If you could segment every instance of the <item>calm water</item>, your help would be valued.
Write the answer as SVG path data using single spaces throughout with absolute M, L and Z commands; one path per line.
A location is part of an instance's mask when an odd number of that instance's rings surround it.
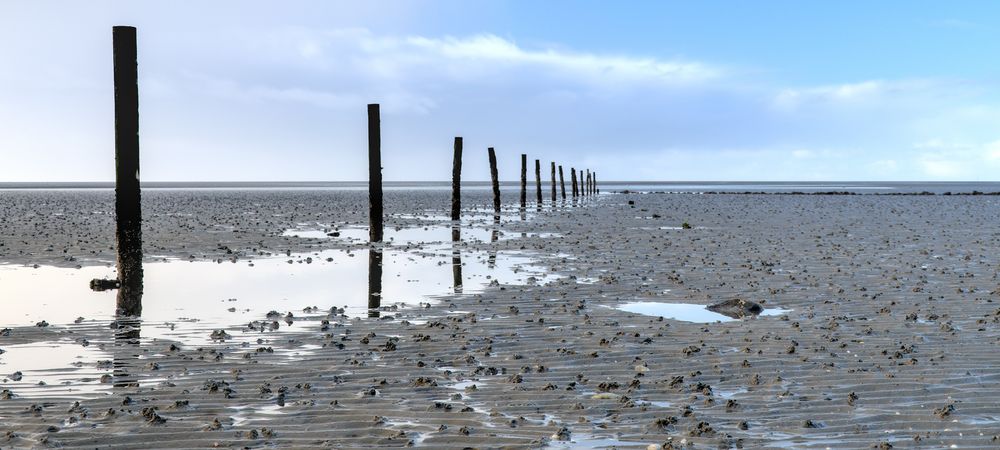
M 1000 182 L 844 182 L 840 181 L 818 182 L 737 182 L 699 181 L 673 182 L 665 181 L 600 181 L 600 187 L 603 192 L 627 190 L 638 191 L 695 192 L 742 192 L 746 191 L 781 192 L 799 191 L 803 192 L 842 191 L 864 194 L 869 193 L 899 193 L 930 192 L 939 194 L 947 192 L 955 193 L 976 191 L 985 192 L 1000 192 Z M 142 184 L 144 189 L 171 189 L 194 190 L 204 189 L 317 190 L 367 190 L 367 182 L 147 182 Z M 113 183 L 106 182 L 70 183 L 0 183 L 0 189 L 113 189 Z M 451 182 L 439 181 L 425 182 L 385 182 L 383 189 L 388 190 L 451 190 Z M 463 182 L 463 189 L 476 190 L 490 190 L 490 182 Z M 501 189 L 507 191 L 519 189 L 519 181 L 501 182 Z M 543 178 L 543 188 L 547 194 L 551 185 Z M 533 186 L 533 180 L 529 180 L 529 191 Z

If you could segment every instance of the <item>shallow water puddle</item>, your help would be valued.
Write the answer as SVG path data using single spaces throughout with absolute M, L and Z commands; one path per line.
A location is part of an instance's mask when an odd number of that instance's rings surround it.
M 388 245 L 408 245 L 451 242 L 452 238 L 452 226 L 433 225 L 417 228 L 404 228 L 398 229 L 386 228 L 384 239 Z M 283 232 L 281 236 L 314 239 L 333 239 L 355 244 L 366 244 L 369 238 L 368 229 L 355 227 L 335 229 L 324 227 L 324 230 L 305 228 L 288 229 Z M 460 233 L 462 241 L 490 242 L 500 240 L 506 240 L 529 237 L 546 238 L 561 237 L 559 233 L 545 232 L 533 232 L 529 233 L 507 232 L 497 229 L 475 228 L 461 228 Z
M 48 342 L 17 345 L 6 345 L 2 348 L 5 352 L 0 356 L 0 378 L 5 389 L 10 389 L 16 396 L 35 397 L 57 396 L 62 397 L 81 397 L 108 388 L 108 384 L 102 384 L 101 376 L 112 373 L 113 363 L 113 355 L 94 346 L 85 347 L 71 340 L 61 340 L 56 342 Z
M 706 305 L 679 303 L 645 302 L 634 302 L 618 306 L 616 309 L 632 313 L 672 319 L 682 321 L 697 323 L 727 322 L 741 320 L 708 310 Z M 792 310 L 772 308 L 763 311 L 759 316 L 775 316 L 787 313 Z
M 233 406 L 227 408 L 236 411 L 231 417 L 233 427 L 241 426 L 251 421 L 257 422 L 270 420 L 279 415 L 283 414 L 282 406 L 276 405 L 254 406 Z
M 170 322 L 170 328 L 184 328 L 187 323 L 198 323 L 200 328 L 230 326 L 260 319 L 270 310 L 299 312 L 306 306 L 317 306 L 324 310 L 334 307 L 346 307 L 348 314 L 359 316 L 367 313 L 369 249 L 352 251 L 330 250 L 313 253 L 252 260 L 252 266 L 244 262 L 172 261 L 144 263 L 143 322 Z M 27 326 L 44 320 L 53 325 L 72 323 L 77 317 L 112 320 L 114 312 L 115 291 L 95 292 L 89 290 L 89 281 L 94 278 L 116 278 L 112 267 L 61 268 L 46 266 L 37 268 L 0 265 L 0 298 L 14 300 L 5 303 L 6 313 L 0 321 L 1 326 Z M 404 303 L 413 306 L 453 292 L 455 287 L 454 257 L 448 246 L 418 255 L 391 249 L 383 249 L 382 306 Z M 543 283 L 556 279 L 521 252 L 499 252 L 494 255 L 484 252 L 461 251 L 461 292 L 476 292 L 493 281 L 506 284 Z M 179 334 L 166 332 L 169 337 Z

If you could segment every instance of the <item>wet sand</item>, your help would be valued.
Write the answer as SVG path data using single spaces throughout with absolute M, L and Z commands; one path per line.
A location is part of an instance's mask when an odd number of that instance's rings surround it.
M 994 224 L 999 202 L 993 197 L 798 196 L 655 194 L 608 194 L 577 207 L 545 208 L 522 221 L 512 213 L 502 225 L 506 232 L 555 233 L 462 244 L 462 251 L 518 251 L 532 256 L 556 278 L 538 283 L 488 284 L 476 293 L 442 296 L 425 305 L 385 306 L 377 319 L 340 314 L 338 298 L 318 305 L 275 303 L 276 317 L 256 317 L 262 324 L 294 314 L 294 330 L 234 324 L 208 343 L 141 337 L 146 328 L 113 327 L 110 318 L 98 317 L 41 327 L 12 323 L 0 335 L 0 360 L 42 343 L 60 341 L 101 351 L 102 359 L 66 357 L 82 366 L 72 376 L 95 378 L 100 389 L 72 391 L 73 383 L 36 385 L 42 371 L 4 374 L 0 408 L 0 447 L 203 447 L 365 448 L 374 446 L 616 448 L 744 448 L 993 447 L 1000 445 L 1000 352 L 1000 291 L 997 274 L 1000 239 Z M 315 224 L 363 225 L 366 197 L 338 192 L 216 192 L 154 191 L 145 193 L 147 258 L 244 259 L 364 245 L 283 235 L 287 230 Z M 13 265 L 105 265 L 112 257 L 109 193 L 54 192 L 42 197 L 6 192 L 0 195 L 0 259 Z M 616 308 L 632 302 L 707 304 L 734 298 L 752 300 L 784 314 L 703 324 L 626 312 Z M 446 193 L 387 193 L 387 227 L 422 227 L 447 213 Z M 468 228 L 490 227 L 487 214 L 469 219 Z M 488 205 L 485 193 L 469 193 L 467 205 Z

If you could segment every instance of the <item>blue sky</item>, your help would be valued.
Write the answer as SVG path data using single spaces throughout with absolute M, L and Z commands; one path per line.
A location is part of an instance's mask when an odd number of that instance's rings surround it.
M 989 2 L 859 2 L 471 1 L 286 2 L 102 1 L 0 1 L 0 181 L 84 181 L 113 179 L 113 114 L 111 26 L 125 23 L 138 27 L 143 180 L 359 180 L 366 175 L 366 103 L 382 103 L 385 180 L 445 180 L 450 176 L 451 140 L 456 134 L 466 138 L 465 178 L 487 180 L 486 146 L 497 147 L 503 179 L 516 179 L 520 155 L 598 171 L 607 180 L 1000 180 L 1000 4 Z

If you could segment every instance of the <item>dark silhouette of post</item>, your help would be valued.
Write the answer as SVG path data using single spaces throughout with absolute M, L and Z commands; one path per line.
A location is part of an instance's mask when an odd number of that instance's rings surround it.
M 595 194 L 599 194 L 599 190 L 597 186 L 596 170 L 592 175 L 592 183 L 593 189 Z
M 572 193 L 572 195 L 575 199 L 578 195 L 578 188 L 575 168 L 571 168 Z
M 555 162 L 551 162 L 551 200 L 554 205 L 557 199 L 556 176 L 556 167 Z
M 497 162 L 494 147 L 489 147 L 488 152 L 491 175 L 494 209 L 495 212 L 494 217 L 494 222 L 499 222 L 500 218 L 501 209 L 500 190 L 498 177 Z
M 368 317 L 380 317 L 379 309 L 381 305 L 382 291 L 382 249 L 372 247 L 369 250 L 368 285 Z
M 584 189 L 588 197 L 591 193 L 590 188 L 590 184 L 591 178 L 590 171 L 588 168 L 586 171 L 586 184 Z
M 461 191 L 460 187 L 461 179 L 462 155 L 463 143 L 462 137 L 454 137 L 454 144 L 453 171 L 452 194 L 451 217 L 452 221 L 459 221 L 461 210 Z
M 566 198 L 566 192 L 563 168 L 560 164 L 558 167 L 560 184 L 561 192 L 561 196 L 564 201 Z
M 141 204 L 139 158 L 137 63 L 136 28 L 127 26 L 114 26 L 113 31 L 114 93 L 115 103 L 115 148 L 116 170 L 115 199 L 116 224 L 117 268 L 120 284 L 116 302 L 116 315 L 139 316 L 142 310 L 143 283 L 141 221 Z
M 379 104 L 368 104 L 369 173 L 370 230 L 370 242 L 381 242 L 383 238 L 383 202 L 380 146 L 380 115 Z
M 525 209 L 526 203 L 526 195 L 527 173 L 527 161 L 526 154 L 521 154 L 521 174 L 520 207 Z
M 542 194 L 542 190 L 540 170 L 540 160 L 536 159 L 535 162 L 536 187 L 537 205 L 540 207 L 543 201 Z

